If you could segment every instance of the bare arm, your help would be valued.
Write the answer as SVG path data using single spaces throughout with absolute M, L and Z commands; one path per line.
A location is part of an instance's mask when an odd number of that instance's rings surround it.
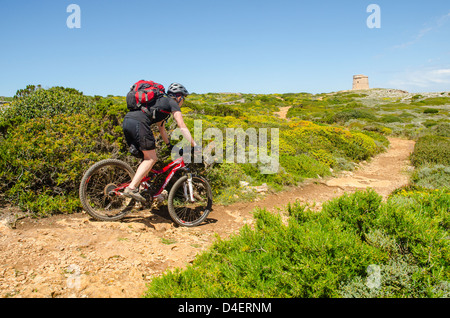
M 185 123 L 181 112 L 179 111 L 177 111 L 173 113 L 174 118 L 184 137 L 191 143 L 192 147 L 194 147 L 197 145 L 189 131 Z
M 166 130 L 165 127 L 165 121 L 160 121 L 162 122 L 157 123 L 158 128 L 161 136 L 163 140 L 166 144 L 169 144 L 170 141 Z

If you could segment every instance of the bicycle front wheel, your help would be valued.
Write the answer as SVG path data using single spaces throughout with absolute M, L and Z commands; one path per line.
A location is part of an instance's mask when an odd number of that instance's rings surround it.
M 86 212 L 94 218 L 103 221 L 115 221 L 121 219 L 132 210 L 135 204 L 134 200 L 121 194 L 123 188 L 130 183 L 134 175 L 134 170 L 126 163 L 122 161 L 113 159 L 106 159 L 95 164 L 90 168 L 86 172 L 81 181 L 79 192 L 81 203 Z
M 212 192 L 209 183 L 203 178 L 196 176 L 192 176 L 192 186 L 194 202 L 191 202 L 189 196 L 188 178 L 187 176 L 183 176 L 174 184 L 169 194 L 168 201 L 168 207 L 169 213 L 174 222 L 175 222 L 179 225 L 187 227 L 193 227 L 202 223 L 207 217 L 211 211 L 212 207 Z

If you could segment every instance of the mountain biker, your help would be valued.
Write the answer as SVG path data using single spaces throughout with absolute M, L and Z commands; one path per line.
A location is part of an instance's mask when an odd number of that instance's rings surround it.
M 170 150 L 173 148 L 170 142 L 165 126 L 165 122 L 168 118 L 172 114 L 183 135 L 190 143 L 194 149 L 198 149 L 196 142 L 193 139 L 183 119 L 182 113 L 180 108 L 189 93 L 185 87 L 178 83 L 172 83 L 169 87 L 166 94 L 158 98 L 148 106 L 149 112 L 145 112 L 140 110 L 128 112 L 124 119 L 122 126 L 126 141 L 134 155 L 139 154 L 143 159 L 137 170 L 133 179 L 129 186 L 125 189 L 123 194 L 140 202 L 145 202 L 146 200 L 140 193 L 139 186 L 142 180 L 151 170 L 158 159 L 156 153 L 155 139 L 151 129 L 151 125 L 156 123 L 162 138 Z M 153 116 L 149 116 L 151 112 Z

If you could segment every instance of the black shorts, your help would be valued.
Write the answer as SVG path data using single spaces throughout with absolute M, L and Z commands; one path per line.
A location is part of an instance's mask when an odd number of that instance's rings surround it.
M 129 146 L 134 145 L 138 150 L 143 151 L 153 150 L 156 149 L 155 139 L 153 133 L 149 124 L 144 122 L 139 121 L 135 119 L 125 117 L 124 121 L 122 126 L 126 141 Z

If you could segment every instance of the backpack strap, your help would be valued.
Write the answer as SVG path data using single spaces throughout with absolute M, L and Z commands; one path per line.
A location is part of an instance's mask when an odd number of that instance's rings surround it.
M 149 109 L 146 107 L 141 107 L 141 110 L 151 118 L 154 120 L 156 119 L 156 113 L 158 112 L 160 112 L 171 115 L 171 112 L 163 111 L 165 110 L 158 109 L 155 107 Z
M 136 94 L 136 103 L 139 108 L 140 106 L 141 108 L 142 104 L 147 103 L 155 97 L 155 93 L 153 92 L 147 92 L 137 91 Z M 151 93 L 151 98 L 149 98 L 149 96 Z

